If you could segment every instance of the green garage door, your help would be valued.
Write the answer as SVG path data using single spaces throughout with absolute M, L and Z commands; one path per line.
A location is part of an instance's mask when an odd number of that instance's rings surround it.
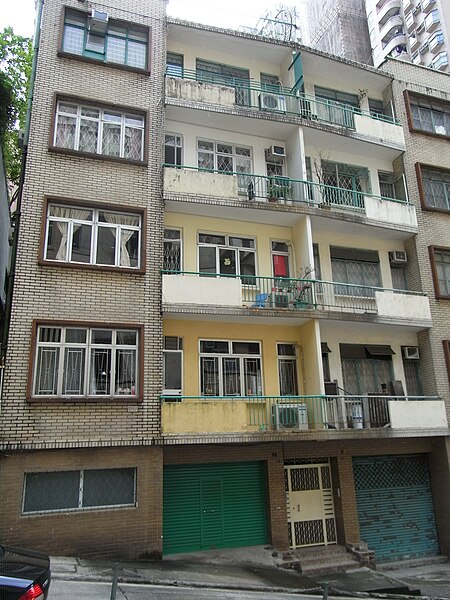
M 353 463 L 360 534 L 361 540 L 367 542 L 370 549 L 374 550 L 376 559 L 384 561 L 439 554 L 439 550 L 429 478 L 427 457 L 423 455 L 401 455 L 395 456 L 360 457 L 353 459 Z
M 163 550 L 165 554 L 220 548 L 249 546 L 267 543 L 266 475 L 265 464 L 261 462 L 165 466 L 164 471 L 163 530 L 164 538 Z

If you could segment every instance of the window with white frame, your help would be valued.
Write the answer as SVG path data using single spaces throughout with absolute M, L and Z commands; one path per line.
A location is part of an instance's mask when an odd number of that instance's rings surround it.
M 119 212 L 94 208 L 49 204 L 47 212 L 47 223 L 44 256 L 46 260 L 70 263 L 111 266 L 129 268 L 140 268 L 141 230 L 141 216 L 137 214 Z
M 290 278 L 290 260 L 289 245 L 285 242 L 276 241 L 272 241 L 271 244 L 272 266 L 273 270 L 273 275 L 275 278 L 279 277 L 283 277 Z
M 260 342 L 210 340 L 200 340 L 200 383 L 202 396 L 234 396 L 238 397 L 253 396 L 260 396 L 262 392 L 261 351 Z
M 182 338 L 174 336 L 164 336 L 163 361 L 164 375 L 163 373 L 164 387 L 164 394 L 171 395 L 182 395 L 182 375 L 183 351 Z
M 198 233 L 199 270 L 200 274 L 240 275 L 244 283 L 251 284 L 255 284 L 254 277 L 256 274 L 256 252 L 254 239 L 230 235 L 203 233 Z
M 282 396 L 298 396 L 298 378 L 297 369 L 296 344 L 278 343 L 277 346 L 278 367 L 280 394 Z
M 163 268 L 166 271 L 177 272 L 181 272 L 181 231 L 177 229 L 172 229 L 166 228 L 164 231 L 164 245 Z
M 136 468 L 114 468 L 112 469 L 98 469 L 63 471 L 26 473 L 25 476 L 22 514 L 65 511 L 132 506 L 136 505 Z
M 198 140 L 197 145 L 197 163 L 199 168 L 207 170 L 215 170 L 222 173 L 238 173 L 238 186 L 239 192 L 247 194 L 248 190 L 248 186 L 251 182 L 251 178 L 248 175 L 252 173 L 252 152 L 251 148 L 227 143 L 203 140 Z
M 38 397 L 72 397 L 76 396 L 85 397 L 90 396 L 98 398 L 99 396 L 136 397 L 138 393 L 138 354 L 139 334 L 137 330 L 129 329 L 92 328 L 72 326 L 61 327 L 49 325 L 42 325 L 37 327 L 37 336 L 33 383 L 33 396 Z
M 180 135 L 172 134 L 165 134 L 165 164 L 172 166 L 182 166 L 182 138 Z
M 144 137 L 145 119 L 142 115 L 110 109 L 100 108 L 94 106 L 74 103 L 70 101 L 59 100 L 57 105 L 53 146 L 59 148 L 68 149 L 86 153 L 122 158 L 135 161 L 142 161 L 144 157 Z
M 94 31 L 89 27 L 91 17 L 86 13 L 66 8 L 65 14 L 62 47 L 63 52 L 85 57 L 108 63 L 113 63 L 146 70 L 148 51 L 148 29 L 122 22 L 108 21 L 104 31 Z

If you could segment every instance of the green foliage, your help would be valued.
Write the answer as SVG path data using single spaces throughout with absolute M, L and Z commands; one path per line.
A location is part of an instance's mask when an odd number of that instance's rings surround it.
M 4 156 L 7 179 L 12 182 L 17 183 L 20 177 L 21 161 L 21 152 L 18 145 L 18 130 L 25 127 L 27 104 L 27 97 L 32 65 L 32 44 L 31 39 L 16 35 L 11 27 L 6 27 L 0 34 L 0 139 Z

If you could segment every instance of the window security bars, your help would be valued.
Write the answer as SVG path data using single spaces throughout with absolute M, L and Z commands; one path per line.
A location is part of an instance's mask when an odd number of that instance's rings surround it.
M 82 152 L 139 161 L 143 161 L 144 139 L 144 117 L 142 116 L 96 108 L 91 106 L 77 105 L 69 102 L 59 101 L 57 107 L 54 142 L 55 147 L 74 150 Z
M 433 99 L 418 98 L 411 96 L 409 98 L 413 124 L 414 128 L 427 132 L 433 133 L 446 136 L 450 136 L 450 104 L 445 104 Z
M 67 327 L 38 326 L 37 335 L 37 347 L 34 372 L 34 396 L 77 397 L 93 396 L 97 398 L 101 396 L 136 397 L 138 393 L 137 385 L 138 353 L 138 332 L 134 330 L 94 329 Z
M 174 272 L 181 272 L 181 231 L 174 229 L 164 229 L 163 254 L 163 260 L 164 270 Z
M 62 50 L 68 53 L 95 59 L 103 62 L 118 64 L 141 69 L 147 69 L 148 39 L 148 33 L 144 29 L 117 23 L 108 23 L 105 33 L 90 31 L 88 27 L 88 14 L 66 9 L 63 35 Z
M 200 340 L 200 371 L 201 393 L 206 396 L 243 396 L 262 395 L 261 355 L 260 343 L 256 342 L 234 342 L 211 340 Z
M 433 254 L 434 263 L 436 271 L 437 277 L 438 289 L 438 293 L 440 296 L 449 297 L 450 295 L 450 251 L 434 249 Z
M 231 144 L 203 140 L 199 140 L 197 144 L 197 164 L 200 169 L 213 170 L 219 173 L 237 173 L 238 187 L 240 191 L 246 193 L 250 182 L 248 175 L 252 172 L 252 156 L 250 148 L 238 146 Z
M 428 208 L 432 208 L 441 210 L 450 211 L 450 172 L 424 168 L 421 168 L 425 204 Z
M 48 208 L 46 242 L 44 255 L 46 260 L 62 262 L 132 268 L 140 268 L 141 226 L 141 217 L 137 215 L 93 209 L 50 204 Z
M 127 506 L 134 506 L 136 502 L 136 468 L 117 468 L 113 469 L 27 473 L 25 479 L 23 505 L 22 510 L 23 514 L 49 512 L 68 511 Z

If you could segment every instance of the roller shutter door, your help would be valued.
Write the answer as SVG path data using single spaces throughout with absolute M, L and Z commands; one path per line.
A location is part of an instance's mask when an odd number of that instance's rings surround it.
M 370 549 L 375 550 L 375 556 L 378 561 L 397 560 L 438 554 L 439 550 L 430 483 L 427 457 L 423 455 L 400 455 L 397 456 L 363 457 L 353 458 L 353 464 L 357 504 L 361 540 L 367 542 Z
M 265 464 L 260 462 L 222 464 L 165 466 L 164 471 L 163 530 L 163 550 L 165 554 L 220 548 L 249 546 L 267 543 L 266 474 Z

